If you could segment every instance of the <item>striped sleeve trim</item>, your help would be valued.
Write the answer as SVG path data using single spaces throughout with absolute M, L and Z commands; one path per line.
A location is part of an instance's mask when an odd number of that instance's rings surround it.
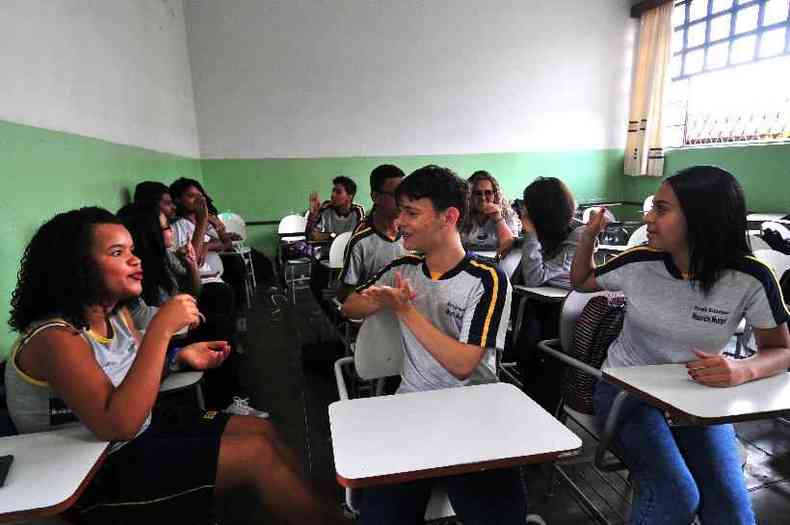
M 382 268 L 367 281 L 356 288 L 356 292 L 361 292 L 373 285 L 385 274 L 392 269 L 404 265 L 411 265 L 415 266 L 423 264 L 424 258 L 419 256 L 407 255 L 393 261 Z
M 594 268 L 594 275 L 598 277 L 630 263 L 650 261 L 664 261 L 665 253 L 646 246 L 638 246 L 621 253 L 600 266 Z
M 740 261 L 736 261 L 732 269 L 748 274 L 758 280 L 762 286 L 770 307 L 774 320 L 777 325 L 790 321 L 790 315 L 778 281 L 778 276 L 774 272 L 772 268 L 757 258 L 752 256 L 745 256 Z
M 343 262 L 343 266 L 340 275 L 338 279 L 340 283 L 343 283 L 348 272 L 351 261 L 351 255 L 355 247 L 360 241 L 373 233 L 373 229 L 369 226 L 357 230 L 351 237 L 345 248 Z
M 486 348 L 496 348 L 496 343 L 499 325 L 502 321 L 502 316 L 507 295 L 507 278 L 494 266 L 475 260 L 470 260 L 469 272 L 481 279 L 484 291 L 475 309 L 466 343 Z

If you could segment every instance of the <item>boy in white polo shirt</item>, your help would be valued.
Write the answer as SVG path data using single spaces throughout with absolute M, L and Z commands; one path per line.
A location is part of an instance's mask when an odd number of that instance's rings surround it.
M 503 347 L 510 307 L 511 289 L 507 277 L 492 264 L 466 254 L 461 244 L 458 227 L 468 209 L 469 185 L 450 170 L 436 166 L 425 166 L 405 178 L 396 193 L 400 209 L 400 227 L 406 249 L 420 251 L 424 256 L 405 256 L 390 263 L 348 297 L 343 306 L 343 313 L 350 317 L 364 317 L 385 309 L 391 310 L 399 320 L 405 356 L 399 393 L 458 387 L 497 381 L 495 366 L 496 349 Z M 434 482 L 441 484 L 446 491 L 458 516 L 466 525 L 487 524 L 523 524 L 526 516 L 526 492 L 517 469 L 501 469 L 482 472 L 372 488 L 363 491 L 360 500 L 360 523 L 380 525 L 414 523 L 421 520 Z M 447 436 L 448 447 L 465 436 Z

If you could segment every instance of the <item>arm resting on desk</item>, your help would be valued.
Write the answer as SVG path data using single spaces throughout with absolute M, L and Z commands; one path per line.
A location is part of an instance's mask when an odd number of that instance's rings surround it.
M 695 349 L 698 359 L 686 364 L 692 379 L 704 385 L 720 387 L 733 386 L 757 379 L 774 375 L 786 371 L 790 368 L 790 339 L 786 322 L 776 327 L 768 329 L 754 329 L 758 350 L 757 354 L 751 359 L 745 360 L 731 360 L 719 354 L 707 354 Z

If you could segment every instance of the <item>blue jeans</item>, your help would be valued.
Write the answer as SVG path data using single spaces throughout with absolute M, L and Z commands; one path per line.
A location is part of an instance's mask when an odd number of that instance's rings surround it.
M 441 478 L 436 478 L 392 485 L 385 485 L 362 489 L 359 497 L 360 525 L 409 525 L 422 524 L 431 489 L 434 484 L 440 484 L 446 491 L 457 517 L 466 525 L 524 525 L 527 514 L 526 488 L 518 469 L 499 469 Z
M 622 407 L 615 435 L 615 445 L 619 447 L 635 486 L 635 494 L 628 523 L 649 525 L 656 524 L 678 525 L 691 523 L 696 513 L 703 524 L 754 524 L 755 520 L 746 488 L 733 427 L 728 425 L 670 427 L 661 411 L 629 395 Z M 594 396 L 594 405 L 597 422 L 601 428 L 619 388 L 601 381 L 597 385 Z

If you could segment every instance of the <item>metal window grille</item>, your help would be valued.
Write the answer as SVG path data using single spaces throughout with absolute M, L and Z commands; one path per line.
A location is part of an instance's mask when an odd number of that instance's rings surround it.
M 670 66 L 670 84 L 665 105 L 666 142 L 669 147 L 720 143 L 782 141 L 790 140 L 790 0 L 682 0 L 675 3 L 673 17 L 672 60 Z

